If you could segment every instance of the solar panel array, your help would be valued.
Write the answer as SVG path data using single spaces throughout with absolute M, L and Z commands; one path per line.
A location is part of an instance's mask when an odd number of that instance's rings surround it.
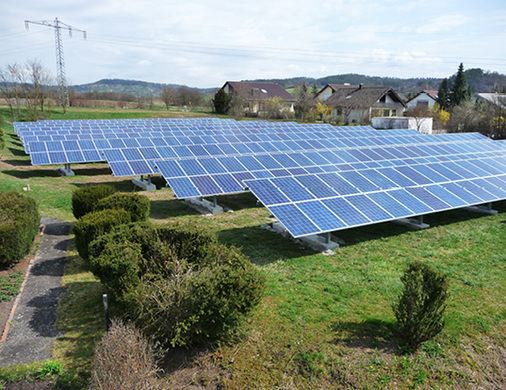
M 15 123 L 15 129 L 35 165 L 106 161 L 115 176 L 131 176 L 149 174 L 162 174 L 179 198 L 186 198 L 243 192 L 248 189 L 276 216 L 295 237 L 331 231 L 505 199 L 506 195 L 506 142 L 491 140 L 477 133 L 425 135 L 413 130 L 376 130 L 368 126 L 340 127 L 259 121 L 239 121 L 213 118 L 192 119 L 153 119 L 74 121 L 42 121 L 34 123 Z

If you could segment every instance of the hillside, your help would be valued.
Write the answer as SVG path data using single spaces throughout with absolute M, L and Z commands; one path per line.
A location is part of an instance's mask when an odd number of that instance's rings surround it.
M 316 85 L 319 89 L 327 84 L 341 84 L 345 83 L 384 86 L 388 86 L 403 94 L 416 93 L 422 90 L 437 90 L 442 80 L 441 78 L 410 78 L 406 79 L 390 77 L 371 76 L 349 73 L 350 74 L 330 75 L 322 78 L 298 77 L 283 79 L 260 79 L 247 81 L 275 82 L 286 88 L 290 88 L 305 82 L 310 86 Z M 164 84 L 133 80 L 113 79 L 103 79 L 93 83 L 72 86 L 78 93 L 91 92 L 111 92 L 132 94 L 138 96 L 161 95 Z M 485 92 L 490 92 L 494 89 L 501 91 L 506 89 L 506 75 L 487 71 L 478 68 L 465 70 L 466 78 L 474 93 Z M 221 86 L 214 88 L 197 89 L 204 95 L 212 93 Z M 178 84 L 168 84 L 169 87 L 176 89 L 183 86 Z M 450 86 L 455 75 L 448 75 Z
M 327 84 L 339 84 L 348 83 L 356 85 L 361 84 L 367 85 L 388 86 L 393 88 L 398 92 L 406 94 L 409 93 L 416 93 L 422 90 L 437 90 L 443 78 L 410 78 L 406 79 L 390 77 L 369 76 L 350 73 L 351 74 L 332 75 L 317 79 L 308 77 L 300 77 L 284 79 L 256 80 L 254 81 L 276 82 L 285 88 L 289 88 L 304 82 L 310 86 L 316 85 L 319 89 Z M 465 71 L 467 81 L 471 86 L 473 93 L 487 92 L 491 92 L 494 88 L 500 91 L 506 88 L 506 75 L 500 74 L 496 72 L 487 72 L 477 68 L 475 69 L 469 69 Z M 455 75 L 448 76 L 451 87 Z
M 138 96 L 146 96 L 150 95 L 157 96 L 161 94 L 163 89 L 163 86 L 166 85 L 171 88 L 176 89 L 181 87 L 184 85 L 176 84 L 170 84 L 154 83 L 135 80 L 113 79 L 103 79 L 92 83 L 70 86 L 79 93 L 92 92 L 110 92 L 132 94 Z M 211 92 L 213 89 L 206 88 L 208 89 L 199 89 L 200 92 L 204 94 Z

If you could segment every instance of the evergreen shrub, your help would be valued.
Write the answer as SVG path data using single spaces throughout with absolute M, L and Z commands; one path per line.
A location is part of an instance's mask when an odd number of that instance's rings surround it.
M 130 213 L 132 222 L 145 221 L 149 218 L 150 202 L 149 198 L 144 195 L 133 193 L 115 193 L 99 200 L 95 207 L 95 211 L 106 209 L 115 209 L 122 208 Z
M 73 229 L 75 236 L 76 247 L 81 257 L 87 261 L 89 258 L 89 246 L 91 242 L 100 236 L 107 233 L 115 226 L 128 223 L 131 221 L 130 213 L 122 209 L 104 209 L 106 210 L 94 211 L 86 214 L 79 219 L 74 225 Z
M 424 342 L 431 339 L 441 332 L 444 327 L 444 320 L 443 316 L 446 308 L 446 301 L 448 297 L 448 287 L 449 283 L 446 275 L 440 273 L 428 265 L 418 261 L 411 261 L 401 278 L 403 285 L 403 290 L 397 301 L 392 307 L 397 321 L 397 327 L 398 335 L 408 348 L 415 350 Z
M 101 184 L 101 185 L 86 186 L 79 188 L 73 192 L 72 197 L 72 206 L 74 217 L 78 219 L 90 212 L 95 210 L 97 203 L 102 199 L 111 195 L 116 191 L 113 187 L 109 185 L 105 185 Z
M 127 317 L 132 320 L 141 331 L 167 346 L 193 345 L 215 340 L 230 334 L 244 316 L 260 301 L 265 281 L 254 265 L 236 248 L 230 248 L 217 243 L 216 235 L 209 230 L 203 230 L 193 224 L 187 225 L 178 223 L 156 226 L 146 223 L 116 226 L 107 234 L 101 236 L 90 245 L 90 260 L 92 271 L 107 287 L 119 301 Z
M 12 191 L 0 193 L 0 265 L 8 266 L 25 257 L 29 252 L 40 226 L 40 217 L 37 205 L 34 199 L 22 194 Z

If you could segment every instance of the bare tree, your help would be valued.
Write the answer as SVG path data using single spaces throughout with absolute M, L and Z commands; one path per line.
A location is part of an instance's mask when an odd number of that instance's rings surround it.
M 14 63 L 15 64 L 7 65 L 5 69 L 0 69 L 0 95 L 5 101 L 11 111 L 11 115 L 15 116 L 14 107 L 16 107 L 17 115 L 20 115 L 20 110 L 21 100 L 24 95 L 24 91 L 26 88 L 26 84 L 25 72 L 18 64 Z
M 169 106 L 174 105 L 176 104 L 178 95 L 176 90 L 164 84 L 162 93 L 161 98 L 166 106 L 167 110 L 169 110 Z
M 52 82 L 52 78 L 42 65 L 39 60 L 30 60 L 26 64 L 30 82 L 30 89 L 27 91 L 30 98 L 29 100 L 31 106 L 39 106 L 41 112 L 45 111 L 44 110 L 44 104 L 49 96 L 49 89 Z

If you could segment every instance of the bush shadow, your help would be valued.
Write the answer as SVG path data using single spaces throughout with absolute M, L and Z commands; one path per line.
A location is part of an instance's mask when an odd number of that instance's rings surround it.
M 29 321 L 30 328 L 40 337 L 57 337 L 62 335 L 62 333 L 56 330 L 57 306 L 61 294 L 67 290 L 63 287 L 55 287 L 48 290 L 42 295 L 37 296 L 28 301 L 27 306 L 35 308 L 33 314 Z
M 336 333 L 336 337 L 333 341 L 334 344 L 343 344 L 347 347 L 356 349 L 369 350 L 378 350 L 385 353 L 398 354 L 399 350 L 399 346 L 395 338 L 395 323 L 392 321 L 387 321 L 371 318 L 360 322 L 353 322 L 339 321 L 331 325 L 331 329 Z

